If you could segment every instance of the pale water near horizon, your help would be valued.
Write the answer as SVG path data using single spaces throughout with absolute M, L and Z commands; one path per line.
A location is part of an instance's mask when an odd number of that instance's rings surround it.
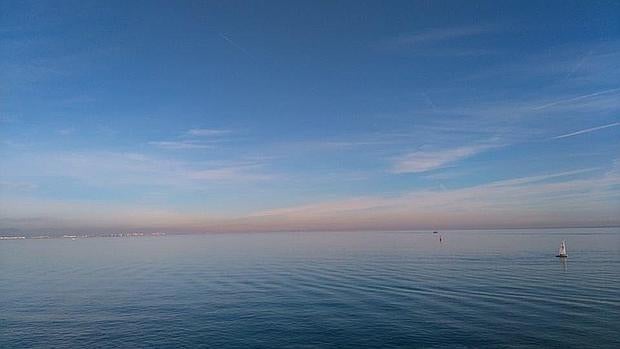
M 0 348 L 397 348 L 620 348 L 620 228 L 595 229 L 569 229 L 442 232 L 446 241 L 440 244 L 438 234 L 424 233 L 351 232 L 343 233 L 261 233 L 119 238 L 0 241 Z M 561 240 L 566 240 L 569 256 L 565 261 L 555 257 Z

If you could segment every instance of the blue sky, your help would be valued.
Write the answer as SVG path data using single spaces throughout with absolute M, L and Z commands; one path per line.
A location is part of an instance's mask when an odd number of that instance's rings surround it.
M 78 1 L 48 2 L 0 3 L 0 228 L 5 231 L 98 231 L 123 230 L 214 231 L 382 229 L 417 229 L 604 225 L 620 223 L 620 4 L 612 1 L 552 2 L 327 1 L 323 2 Z

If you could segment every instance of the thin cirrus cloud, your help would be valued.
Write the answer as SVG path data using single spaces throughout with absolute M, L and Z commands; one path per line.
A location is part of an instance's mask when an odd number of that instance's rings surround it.
M 75 129 L 71 128 L 63 128 L 65 129 L 61 129 L 57 130 L 57 134 L 61 136 L 68 136 L 74 133 L 75 131 Z
M 598 209 L 591 221 L 610 220 L 617 223 L 617 218 L 610 217 L 610 213 L 619 207 L 610 204 L 617 195 L 620 182 L 620 171 L 615 167 L 608 172 L 585 177 L 588 172 L 594 172 L 592 168 L 501 180 L 480 185 L 450 190 L 433 191 L 424 189 L 405 193 L 395 196 L 365 196 L 255 212 L 251 217 L 258 218 L 274 227 L 280 224 L 297 224 L 296 227 L 311 227 L 326 222 L 343 229 L 362 226 L 389 226 L 395 229 L 405 229 L 415 227 L 443 226 L 447 227 L 462 226 L 463 222 L 475 226 L 512 225 L 517 226 L 525 224 L 544 225 L 554 221 L 583 220 L 586 216 L 576 217 L 583 213 L 574 211 L 577 207 L 585 205 Z M 541 210 L 541 208 L 548 208 L 550 203 L 555 203 L 553 209 Z M 492 218 L 488 216 L 489 211 L 495 212 Z
M 449 149 L 426 151 L 422 150 L 409 153 L 396 158 L 391 168 L 390 172 L 398 174 L 403 173 L 421 173 L 445 167 L 454 162 L 468 158 L 485 151 L 498 147 L 498 145 L 484 144 L 474 145 L 465 146 Z
M 184 188 L 198 189 L 209 183 L 238 182 L 246 182 L 272 179 L 272 175 L 264 170 L 265 161 L 192 161 L 133 153 L 102 151 L 85 151 L 81 152 L 72 152 L 24 154 L 18 158 L 6 159 L 6 165 L 15 170 L 3 175 L 18 178 L 36 170 L 40 177 L 72 179 L 78 183 L 94 186 L 110 188 L 121 188 L 129 185 L 135 188 L 141 187 Z
M 619 195 L 620 174 L 617 160 L 615 166 L 606 172 L 590 168 L 501 180 L 475 186 L 441 191 L 422 189 L 403 193 L 393 196 L 363 196 L 331 201 L 321 201 L 302 205 L 256 211 L 252 213 L 232 216 L 205 216 L 203 212 L 178 212 L 173 209 L 162 207 L 141 208 L 101 205 L 94 202 L 63 202 L 20 199 L 10 202 L 0 200 L 0 212 L 8 213 L 7 218 L 0 217 L 0 222 L 19 223 L 24 227 L 36 229 L 63 229 L 87 226 L 108 229 L 112 227 L 134 227 L 149 230 L 173 229 L 187 231 L 247 231 L 249 225 L 256 231 L 267 231 L 301 229 L 406 229 L 432 227 L 437 228 L 519 226 L 527 225 L 545 226 L 573 221 L 580 224 L 606 221 L 617 224 L 618 220 L 613 213 L 619 205 L 613 201 Z M 584 205 L 593 209 L 592 213 L 575 210 Z M 30 218 L 33 214 L 42 217 L 54 217 L 40 221 Z M 143 159 L 137 155 L 131 155 L 130 159 Z M 548 208 L 550 203 L 555 203 L 552 210 L 540 208 Z M 586 176 L 590 172 L 595 174 Z
M 577 131 L 557 136 L 556 136 L 551 139 L 559 139 L 576 136 L 579 135 L 596 131 L 612 127 L 620 126 L 620 122 L 616 122 L 614 123 L 613 123 L 601 126 L 584 129 Z
M 198 149 L 205 149 L 212 148 L 212 145 L 193 141 L 152 141 L 148 143 L 148 144 L 164 149 L 175 150 Z
M 613 93 L 620 91 L 620 88 L 615 88 L 613 89 L 609 89 L 595 92 L 565 99 L 558 100 L 548 103 L 534 107 L 533 110 L 540 110 L 544 109 L 561 104 L 578 102 L 582 100 L 600 96 Z
M 458 39 L 480 35 L 496 31 L 496 27 L 487 25 L 470 25 L 472 26 L 449 27 L 428 29 L 417 33 L 400 35 L 398 37 L 387 42 L 388 46 L 412 47 L 415 46 L 426 45 Z
M 154 141 L 148 142 L 148 144 L 162 149 L 173 150 L 181 150 L 204 149 L 213 148 L 213 143 L 223 141 L 222 136 L 229 134 L 231 130 L 219 129 L 195 128 L 197 129 L 191 129 L 186 132 L 182 140 L 164 141 Z M 209 138 L 208 142 L 203 140 L 196 140 L 196 138 Z
M 202 137 L 213 136 L 221 136 L 227 134 L 228 134 L 232 131 L 224 129 L 216 129 L 198 128 L 194 128 L 196 129 L 191 129 L 187 131 L 187 135 L 192 136 Z

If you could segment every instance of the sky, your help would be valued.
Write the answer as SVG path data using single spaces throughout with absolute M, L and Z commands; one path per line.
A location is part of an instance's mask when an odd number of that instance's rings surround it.
M 0 233 L 145 231 L 198 232 L 317 230 L 385 230 L 597 226 L 620 225 L 620 2 L 614 1 L 140 1 L 5 1 L 0 2 Z

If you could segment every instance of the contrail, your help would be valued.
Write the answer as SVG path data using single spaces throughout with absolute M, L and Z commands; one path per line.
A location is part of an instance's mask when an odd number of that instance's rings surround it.
M 540 106 L 532 108 L 534 110 L 539 110 L 547 108 L 556 105 L 564 103 L 576 101 L 589 98 L 594 97 L 605 94 L 615 92 L 620 90 L 620 88 L 613 88 L 615 89 L 610 89 L 593 93 L 580 96 L 568 99 L 561 100 L 553 102 Z
M 246 50 L 231 39 L 227 36 L 220 32 L 221 33 L 218 33 L 220 37 L 226 41 L 231 45 L 237 49 L 241 51 L 245 54 L 249 56 L 249 54 Z
M 611 124 L 585 129 L 570 133 L 554 137 L 551 139 L 559 139 L 573 136 L 591 132 L 611 127 L 619 126 L 620 122 L 616 122 Z

